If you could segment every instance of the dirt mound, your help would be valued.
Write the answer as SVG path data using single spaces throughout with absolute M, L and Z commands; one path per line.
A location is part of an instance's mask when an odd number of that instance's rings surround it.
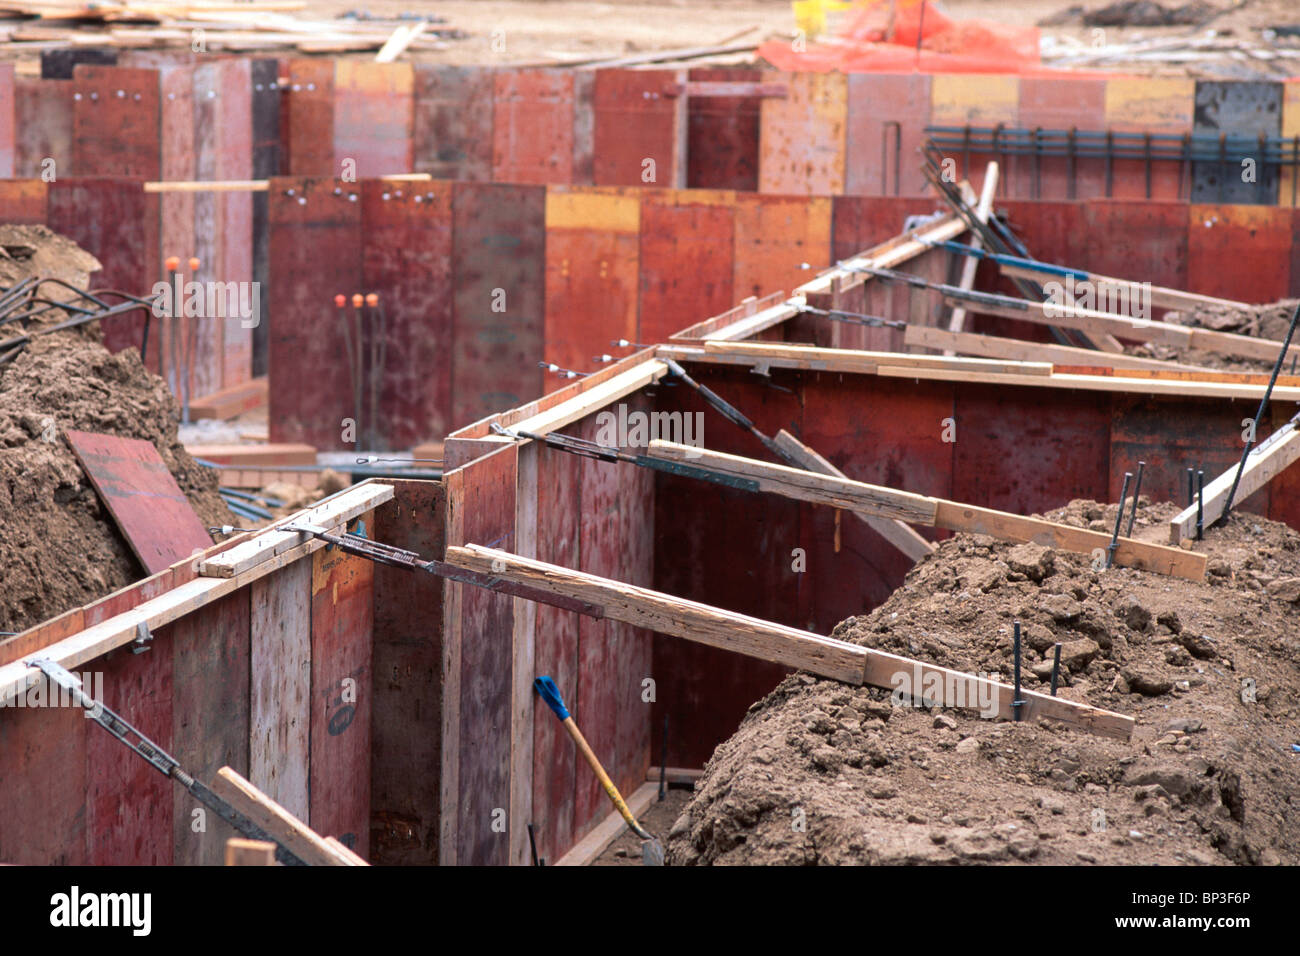
M 216 474 L 196 464 L 177 440 L 178 407 L 162 379 L 145 369 L 135 348 L 111 355 L 98 341 L 99 331 L 94 325 L 35 338 L 11 363 L 0 365 L 0 583 L 0 630 L 19 631 L 140 579 L 144 572 L 76 460 L 63 434 L 68 428 L 151 440 L 206 525 L 229 523 L 232 517 L 218 496 Z M 40 275 L 61 274 L 74 282 L 90 257 L 72 243 L 40 227 L 22 227 L 22 244 L 38 248 L 0 262 L 0 276 L 6 266 L 26 264 Z M 0 227 L 0 249 L 19 244 L 11 227 Z M 10 273 L 6 285 L 24 276 Z
M 921 709 L 880 689 L 855 687 L 803 674 L 792 675 L 752 707 L 735 735 L 717 748 L 687 810 L 675 823 L 666 846 L 674 864 L 905 864 L 922 863 L 1147 864 L 1300 863 L 1300 727 L 1297 617 L 1300 607 L 1300 534 L 1279 523 L 1238 512 L 1196 546 L 1210 556 L 1207 579 L 1195 583 L 1123 568 L 1094 572 L 1087 557 L 1033 545 L 1008 545 L 983 536 L 955 535 L 911 571 L 902 587 L 874 612 L 843 621 L 832 634 L 842 639 L 970 672 L 1010 676 L 1013 621 L 1023 624 L 1023 678 L 1029 689 L 1047 692 L 1054 644 L 1063 643 L 1060 696 L 1135 716 L 1137 729 L 1125 743 L 1043 722 L 1019 723 L 981 719 L 977 710 Z M 1077 500 L 1049 517 L 1088 528 L 1112 525 L 1116 507 Z M 1134 536 L 1163 543 L 1176 506 L 1142 501 Z
M 1248 306 L 1242 309 L 1219 306 L 1204 306 L 1198 309 L 1167 313 L 1164 320 L 1172 323 L 1260 338 L 1280 342 L 1284 339 L 1293 313 L 1300 300 L 1288 299 L 1268 304 Z M 1129 353 L 1227 371 L 1270 372 L 1274 362 L 1230 357 L 1216 353 L 1157 345 L 1142 345 L 1126 349 Z M 1291 374 L 1290 364 L 1283 367 L 1283 374 Z

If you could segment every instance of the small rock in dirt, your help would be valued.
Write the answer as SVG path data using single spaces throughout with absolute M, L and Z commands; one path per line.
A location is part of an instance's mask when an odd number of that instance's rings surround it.
M 1042 652 L 1053 646 L 1056 642 L 1055 636 L 1050 629 L 1040 624 L 1032 623 L 1021 629 L 1027 644 L 1036 651 Z
M 1226 578 L 1231 576 L 1231 567 L 1226 561 L 1221 558 L 1213 558 L 1208 561 L 1207 566 L 1207 573 L 1213 577 Z
M 811 755 L 812 762 L 819 769 L 829 772 L 836 772 L 842 767 L 844 760 L 840 752 L 832 747 L 827 746 L 817 748 Z
M 1098 644 L 1092 640 L 1087 638 L 1063 643 L 1061 651 L 1061 662 L 1070 668 L 1072 672 L 1084 669 L 1100 651 Z
M 671 840 L 689 833 L 690 827 L 690 820 L 688 814 L 682 813 L 676 820 L 669 832 L 668 837 Z
M 1203 721 L 1198 718 L 1178 718 L 1169 722 L 1165 727 L 1165 732 L 1180 732 L 1188 734 L 1199 732 L 1204 729 Z
M 837 722 L 822 710 L 814 710 L 805 717 L 805 725 L 810 732 L 827 735 L 835 731 L 837 727 Z
M 1061 815 L 1065 813 L 1066 809 L 1066 802 L 1061 798 L 1053 794 L 1044 794 L 1039 797 L 1038 802 L 1039 807 L 1049 812 L 1054 815 Z
M 1058 623 L 1071 621 L 1079 617 L 1082 609 L 1080 603 L 1067 595 L 1054 594 L 1043 596 L 1038 603 L 1038 608 L 1048 614 Z
M 1123 595 L 1117 599 L 1113 606 L 1115 613 L 1131 629 L 1138 632 L 1145 631 L 1151 621 L 1151 613 L 1136 596 L 1130 593 Z
M 1194 657 L 1204 660 L 1214 660 L 1219 656 L 1213 640 L 1205 635 L 1199 635 L 1183 632 L 1176 637 L 1177 643 L 1184 647 Z
M 933 724 L 934 728 L 938 729 L 957 730 L 957 722 L 951 717 L 945 714 L 939 714 L 934 717 Z
M 968 754 L 978 752 L 980 745 L 978 739 L 971 737 L 967 737 L 957 743 L 955 751 L 961 754 Z
M 1283 602 L 1294 603 L 1300 601 L 1300 577 L 1289 577 L 1277 579 L 1266 586 L 1266 590 L 1270 597 Z
M 1151 671 L 1130 666 L 1123 669 L 1121 675 L 1131 692 L 1153 697 L 1167 694 L 1173 689 L 1173 681 L 1158 675 Z
M 1181 632 L 1182 628 L 1180 619 L 1178 613 L 1173 610 L 1167 610 L 1159 613 L 1157 617 L 1157 623 L 1167 628 L 1175 634 Z
M 1034 544 L 1021 544 L 1011 549 L 1006 556 L 1007 563 L 1011 570 L 1027 577 L 1036 582 L 1052 574 L 1055 568 L 1055 553 L 1049 548 Z

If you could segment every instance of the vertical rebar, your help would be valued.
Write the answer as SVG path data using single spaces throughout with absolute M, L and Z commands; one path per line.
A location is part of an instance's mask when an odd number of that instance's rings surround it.
M 1187 504 L 1189 507 L 1195 502 L 1195 491 L 1194 468 L 1190 466 L 1186 469 L 1187 479 Z
M 1145 465 L 1145 461 L 1139 461 L 1139 465 L 1136 477 L 1133 498 L 1133 502 L 1127 529 L 1125 536 L 1131 538 L 1135 520 L 1143 474 Z
M 1054 653 L 1053 670 L 1052 668 L 1050 691 L 1052 697 L 1056 696 L 1057 692 L 1062 644 L 1059 642 L 1055 644 Z
M 1202 540 L 1203 532 L 1203 498 L 1204 476 L 1203 470 L 1197 470 L 1196 475 L 1197 480 L 1196 497 L 1197 516 L 1196 523 L 1196 540 Z
M 663 720 L 661 735 L 661 754 L 658 797 L 658 801 L 661 802 L 665 799 L 667 786 L 666 777 L 666 769 L 668 760 L 667 755 L 668 715 L 666 711 Z
M 1114 529 L 1111 542 L 1107 550 L 1106 568 L 1108 569 L 1112 566 L 1114 554 L 1118 546 L 1119 532 L 1122 525 L 1124 508 L 1129 484 L 1132 478 L 1132 473 L 1125 472 Z
M 1020 621 L 1014 622 L 1013 655 L 1014 682 L 1013 711 L 1015 721 L 1019 722 L 1021 718 L 1021 709 L 1023 702 L 1021 698 L 1021 632 Z

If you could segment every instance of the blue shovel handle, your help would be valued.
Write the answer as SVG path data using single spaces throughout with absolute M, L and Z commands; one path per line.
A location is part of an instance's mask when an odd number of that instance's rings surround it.
M 570 715 L 557 686 L 551 677 L 545 675 L 535 679 L 534 688 L 550 708 L 561 721 L 568 719 Z

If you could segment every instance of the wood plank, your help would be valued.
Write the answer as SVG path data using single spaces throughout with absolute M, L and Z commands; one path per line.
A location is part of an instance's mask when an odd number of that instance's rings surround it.
M 925 326 L 909 325 L 904 332 L 905 345 L 948 350 L 956 353 L 982 357 L 1086 366 L 1134 369 L 1200 371 L 1201 367 L 1167 361 L 1046 343 L 1041 343 L 966 332 L 954 332 Z
M 856 684 L 860 682 L 865 650 L 847 643 L 612 580 L 563 568 L 477 545 L 447 548 L 447 561 L 460 567 L 490 572 L 508 580 L 526 581 L 548 590 L 603 606 L 606 618 L 793 667 Z
M 544 411 L 508 426 L 513 430 L 530 432 L 544 435 L 564 427 L 645 386 L 656 382 L 668 372 L 667 364 L 654 359 L 642 362 L 588 391 L 576 395 Z
M 1210 307 L 1240 310 L 1248 310 L 1254 307 L 1247 303 L 1184 291 L 1133 280 L 1126 280 L 1106 275 L 1067 268 L 1047 263 L 1031 263 L 1023 262 L 1012 263 L 998 262 L 999 269 L 1005 275 L 1036 280 L 1045 275 L 1060 278 L 1063 271 L 1072 272 L 1077 280 L 1090 282 L 1096 287 L 1113 287 L 1131 296 L 1149 296 L 1151 305 L 1157 308 L 1184 310 Z
M 843 293 L 870 280 L 873 276 L 860 270 L 867 265 L 877 268 L 893 268 L 930 250 L 934 244 L 954 239 L 966 231 L 966 224 L 956 215 L 925 225 L 887 241 L 841 263 L 834 268 L 797 287 L 795 293 L 809 295 Z
M 1279 473 L 1300 458 L 1300 429 L 1289 422 L 1252 450 L 1248 458 L 1234 497 L 1234 506 L 1244 502 L 1251 494 L 1263 487 Z M 1204 486 L 1202 498 L 1202 524 L 1206 529 L 1219 520 L 1239 466 L 1236 464 Z M 1170 541 L 1174 544 L 1194 535 L 1198 506 L 1194 503 L 1170 520 Z
M 299 819 L 255 787 L 246 779 L 229 767 L 222 767 L 211 783 L 211 788 L 215 794 L 225 800 L 309 865 L 344 866 L 353 863 Z
M 981 223 L 986 224 L 990 215 L 999 180 L 999 165 L 995 162 L 990 162 L 987 166 L 978 204 L 974 212 L 975 218 Z M 979 263 L 979 257 L 972 255 L 965 257 L 958 287 L 964 290 L 970 290 L 973 286 Z M 964 307 L 958 306 L 953 309 L 948 326 L 950 332 L 959 333 L 964 330 L 967 311 Z M 976 233 L 970 240 L 970 246 L 975 249 L 983 249 L 983 239 Z
M 305 819 L 309 813 L 309 755 L 311 648 L 311 562 L 299 561 L 251 584 L 251 694 L 249 772 L 250 781 L 295 816 Z
M 265 406 L 268 399 L 268 380 L 266 376 L 262 376 L 230 386 L 192 400 L 190 404 L 190 412 L 192 420 L 209 419 L 218 419 L 225 420 L 237 417 L 251 410 Z
M 619 837 L 626 826 L 626 822 L 617 810 L 613 810 L 553 865 L 558 866 L 588 866 L 605 851 L 613 841 Z M 625 798 L 625 803 L 636 818 L 644 814 L 657 797 L 657 785 L 647 782 Z
M 1003 540 L 1035 543 L 1086 554 L 1109 545 L 1110 535 L 1046 521 L 844 479 L 816 475 L 783 466 L 654 439 L 647 452 L 653 457 L 691 464 L 695 466 L 757 481 L 760 489 L 815 503 L 962 531 L 988 534 Z M 1114 558 L 1118 564 L 1200 581 L 1204 577 L 1206 556 L 1173 548 L 1121 538 Z
M 443 621 L 440 684 L 442 688 L 438 862 L 439 866 L 455 866 L 459 860 L 458 831 L 460 822 L 461 676 L 462 672 L 463 604 L 464 588 L 449 580 L 444 580 L 442 600 Z M 465 496 L 465 470 L 458 469 L 447 473 L 442 481 L 446 493 L 444 542 L 460 542 L 465 540 L 464 500 Z
M 603 606 L 605 616 L 666 634 L 780 663 L 854 685 L 868 684 L 896 690 L 904 680 L 917 688 L 941 687 L 934 700 L 955 707 L 975 707 L 981 698 L 998 709 L 992 716 L 1012 717 L 1013 686 L 784 626 L 620 582 L 519 557 L 503 551 L 473 545 L 448 548 L 447 559 L 452 564 L 575 597 Z M 1021 690 L 1023 719 L 1046 717 L 1106 736 L 1128 739 L 1135 723 L 1132 718 L 1061 698 Z
M 275 854 L 276 845 L 272 842 L 239 838 L 230 838 L 225 842 L 225 866 L 276 866 Z
M 193 457 L 218 464 L 235 466 L 254 465 L 275 465 L 282 466 L 315 465 L 317 461 L 317 451 L 315 447 L 301 443 L 268 443 L 255 444 L 236 444 L 232 443 L 187 445 L 186 449 Z
M 928 541 L 907 524 L 896 519 L 891 520 L 855 512 L 855 516 L 873 529 L 913 561 L 918 561 L 935 550 L 936 545 Z M 840 470 L 813 449 L 801 442 L 783 428 L 775 437 L 775 443 L 808 470 L 833 477 L 848 478 Z
M 811 370 L 876 372 L 880 366 L 952 370 L 975 375 L 1011 374 L 1047 376 L 1052 375 L 1052 365 L 1046 362 L 1011 362 L 1007 361 L 832 348 L 811 348 L 806 346 L 748 342 L 718 343 L 706 341 L 703 346 L 706 353 L 723 354 L 756 359 L 776 367 L 802 368 Z
M 285 524 L 302 523 L 334 528 L 393 498 L 393 486 L 368 481 L 333 495 L 311 508 L 280 520 L 238 545 L 201 563 L 198 573 L 205 577 L 233 577 L 249 570 L 262 562 L 303 544 L 303 535 L 297 532 L 276 530 Z
M 509 861 L 511 865 L 530 865 L 530 848 L 527 825 L 533 820 L 532 797 L 533 793 L 534 679 L 538 673 L 535 668 L 537 603 L 523 598 L 515 598 L 513 613 L 510 728 L 510 803 L 508 815 Z M 516 481 L 514 526 L 515 550 L 526 557 L 537 557 L 538 521 L 538 449 L 534 442 L 518 450 Z
M 692 785 L 703 776 L 704 771 L 700 769 L 673 767 L 664 768 L 664 778 L 667 784 L 688 784 Z M 660 778 L 660 767 L 650 766 L 647 772 L 647 781 L 657 785 Z
M 176 562 L 210 546 L 212 539 L 151 442 L 73 430 L 64 432 L 72 449 L 122 533 L 149 574 L 160 572 Z

